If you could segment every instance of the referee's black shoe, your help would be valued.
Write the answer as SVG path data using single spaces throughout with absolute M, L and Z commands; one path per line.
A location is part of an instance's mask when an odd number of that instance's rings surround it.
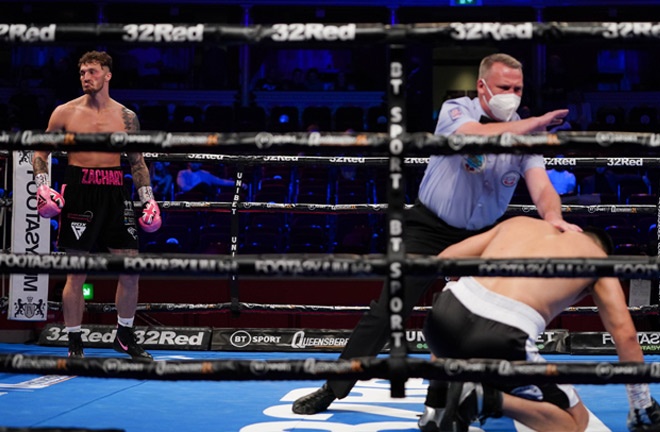
M 326 411 L 329 406 L 336 398 L 333 392 L 326 383 L 321 388 L 310 394 L 301 397 L 295 401 L 292 406 L 292 411 L 297 414 L 312 415 L 321 412 Z

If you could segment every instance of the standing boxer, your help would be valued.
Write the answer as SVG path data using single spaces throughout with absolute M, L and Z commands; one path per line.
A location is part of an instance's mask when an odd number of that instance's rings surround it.
M 119 153 L 99 152 L 69 152 L 66 173 L 60 194 L 50 187 L 47 162 L 48 152 L 35 151 L 33 159 L 39 214 L 46 219 L 60 215 L 57 246 L 72 254 L 85 254 L 97 249 L 117 254 L 138 255 L 138 235 L 131 196 L 124 187 Z M 139 131 L 140 127 L 136 114 L 109 97 L 109 83 L 112 77 L 112 58 L 105 52 L 91 51 L 84 54 L 79 61 L 80 79 L 84 95 L 56 107 L 50 118 L 47 132 L 63 131 L 80 133 L 129 132 Z M 138 297 L 138 275 L 121 274 L 119 278 L 115 298 L 118 315 L 118 324 L 113 346 L 116 351 L 129 354 L 135 360 L 152 360 L 152 356 L 137 343 L 133 329 L 134 318 Z M 69 357 L 84 357 L 81 329 L 84 307 L 82 287 L 86 279 L 86 274 L 69 274 L 62 294 L 64 319 L 69 341 Z M 141 153 L 127 153 L 134 184 L 143 206 L 142 214 L 138 221 L 141 227 L 149 233 L 158 230 L 162 222 L 159 209 L 150 186 L 150 175 Z

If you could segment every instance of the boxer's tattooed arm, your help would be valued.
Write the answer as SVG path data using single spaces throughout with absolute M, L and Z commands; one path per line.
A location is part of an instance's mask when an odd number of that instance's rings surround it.
M 141 153 L 128 153 L 127 155 L 135 187 L 138 189 L 141 187 L 150 185 L 150 174 L 143 157 Z M 122 110 L 122 115 L 124 122 L 125 128 L 127 132 L 135 132 L 140 131 L 140 124 L 136 114 L 129 109 L 124 107 Z
M 33 171 L 35 175 L 38 174 L 48 173 L 48 162 L 47 164 L 48 155 L 46 152 L 45 156 L 40 152 L 35 152 L 33 156 Z
M 124 123 L 125 129 L 128 132 L 135 132 L 140 131 L 140 124 L 136 114 L 125 106 L 122 110 L 122 115 Z
M 145 186 L 150 186 L 150 174 L 143 157 L 142 153 L 129 153 L 127 154 L 133 179 L 133 182 L 137 190 L 138 188 Z

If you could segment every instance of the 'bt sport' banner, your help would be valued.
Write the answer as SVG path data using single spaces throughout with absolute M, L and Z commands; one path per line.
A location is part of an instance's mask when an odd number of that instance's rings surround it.
M 13 253 L 46 254 L 50 253 L 50 220 L 40 217 L 37 211 L 36 185 L 33 179 L 32 151 L 14 151 L 13 156 L 13 182 L 14 188 L 13 195 L 11 248 Z M 11 274 L 10 281 L 8 319 L 28 321 L 45 321 L 47 313 L 49 274 L 43 274 L 35 275 Z M 50 172 L 50 156 L 47 164 Z

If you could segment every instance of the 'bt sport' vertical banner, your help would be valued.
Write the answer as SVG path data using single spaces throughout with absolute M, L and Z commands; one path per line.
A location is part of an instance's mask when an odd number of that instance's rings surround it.
M 50 219 L 40 217 L 37 210 L 36 185 L 33 178 L 32 151 L 13 151 L 13 190 L 12 227 L 11 245 L 13 253 L 42 254 L 50 254 Z M 45 321 L 47 313 L 49 274 L 43 274 L 35 275 L 11 274 L 10 281 L 8 319 L 28 321 Z M 50 173 L 50 156 L 48 162 L 48 168 Z

